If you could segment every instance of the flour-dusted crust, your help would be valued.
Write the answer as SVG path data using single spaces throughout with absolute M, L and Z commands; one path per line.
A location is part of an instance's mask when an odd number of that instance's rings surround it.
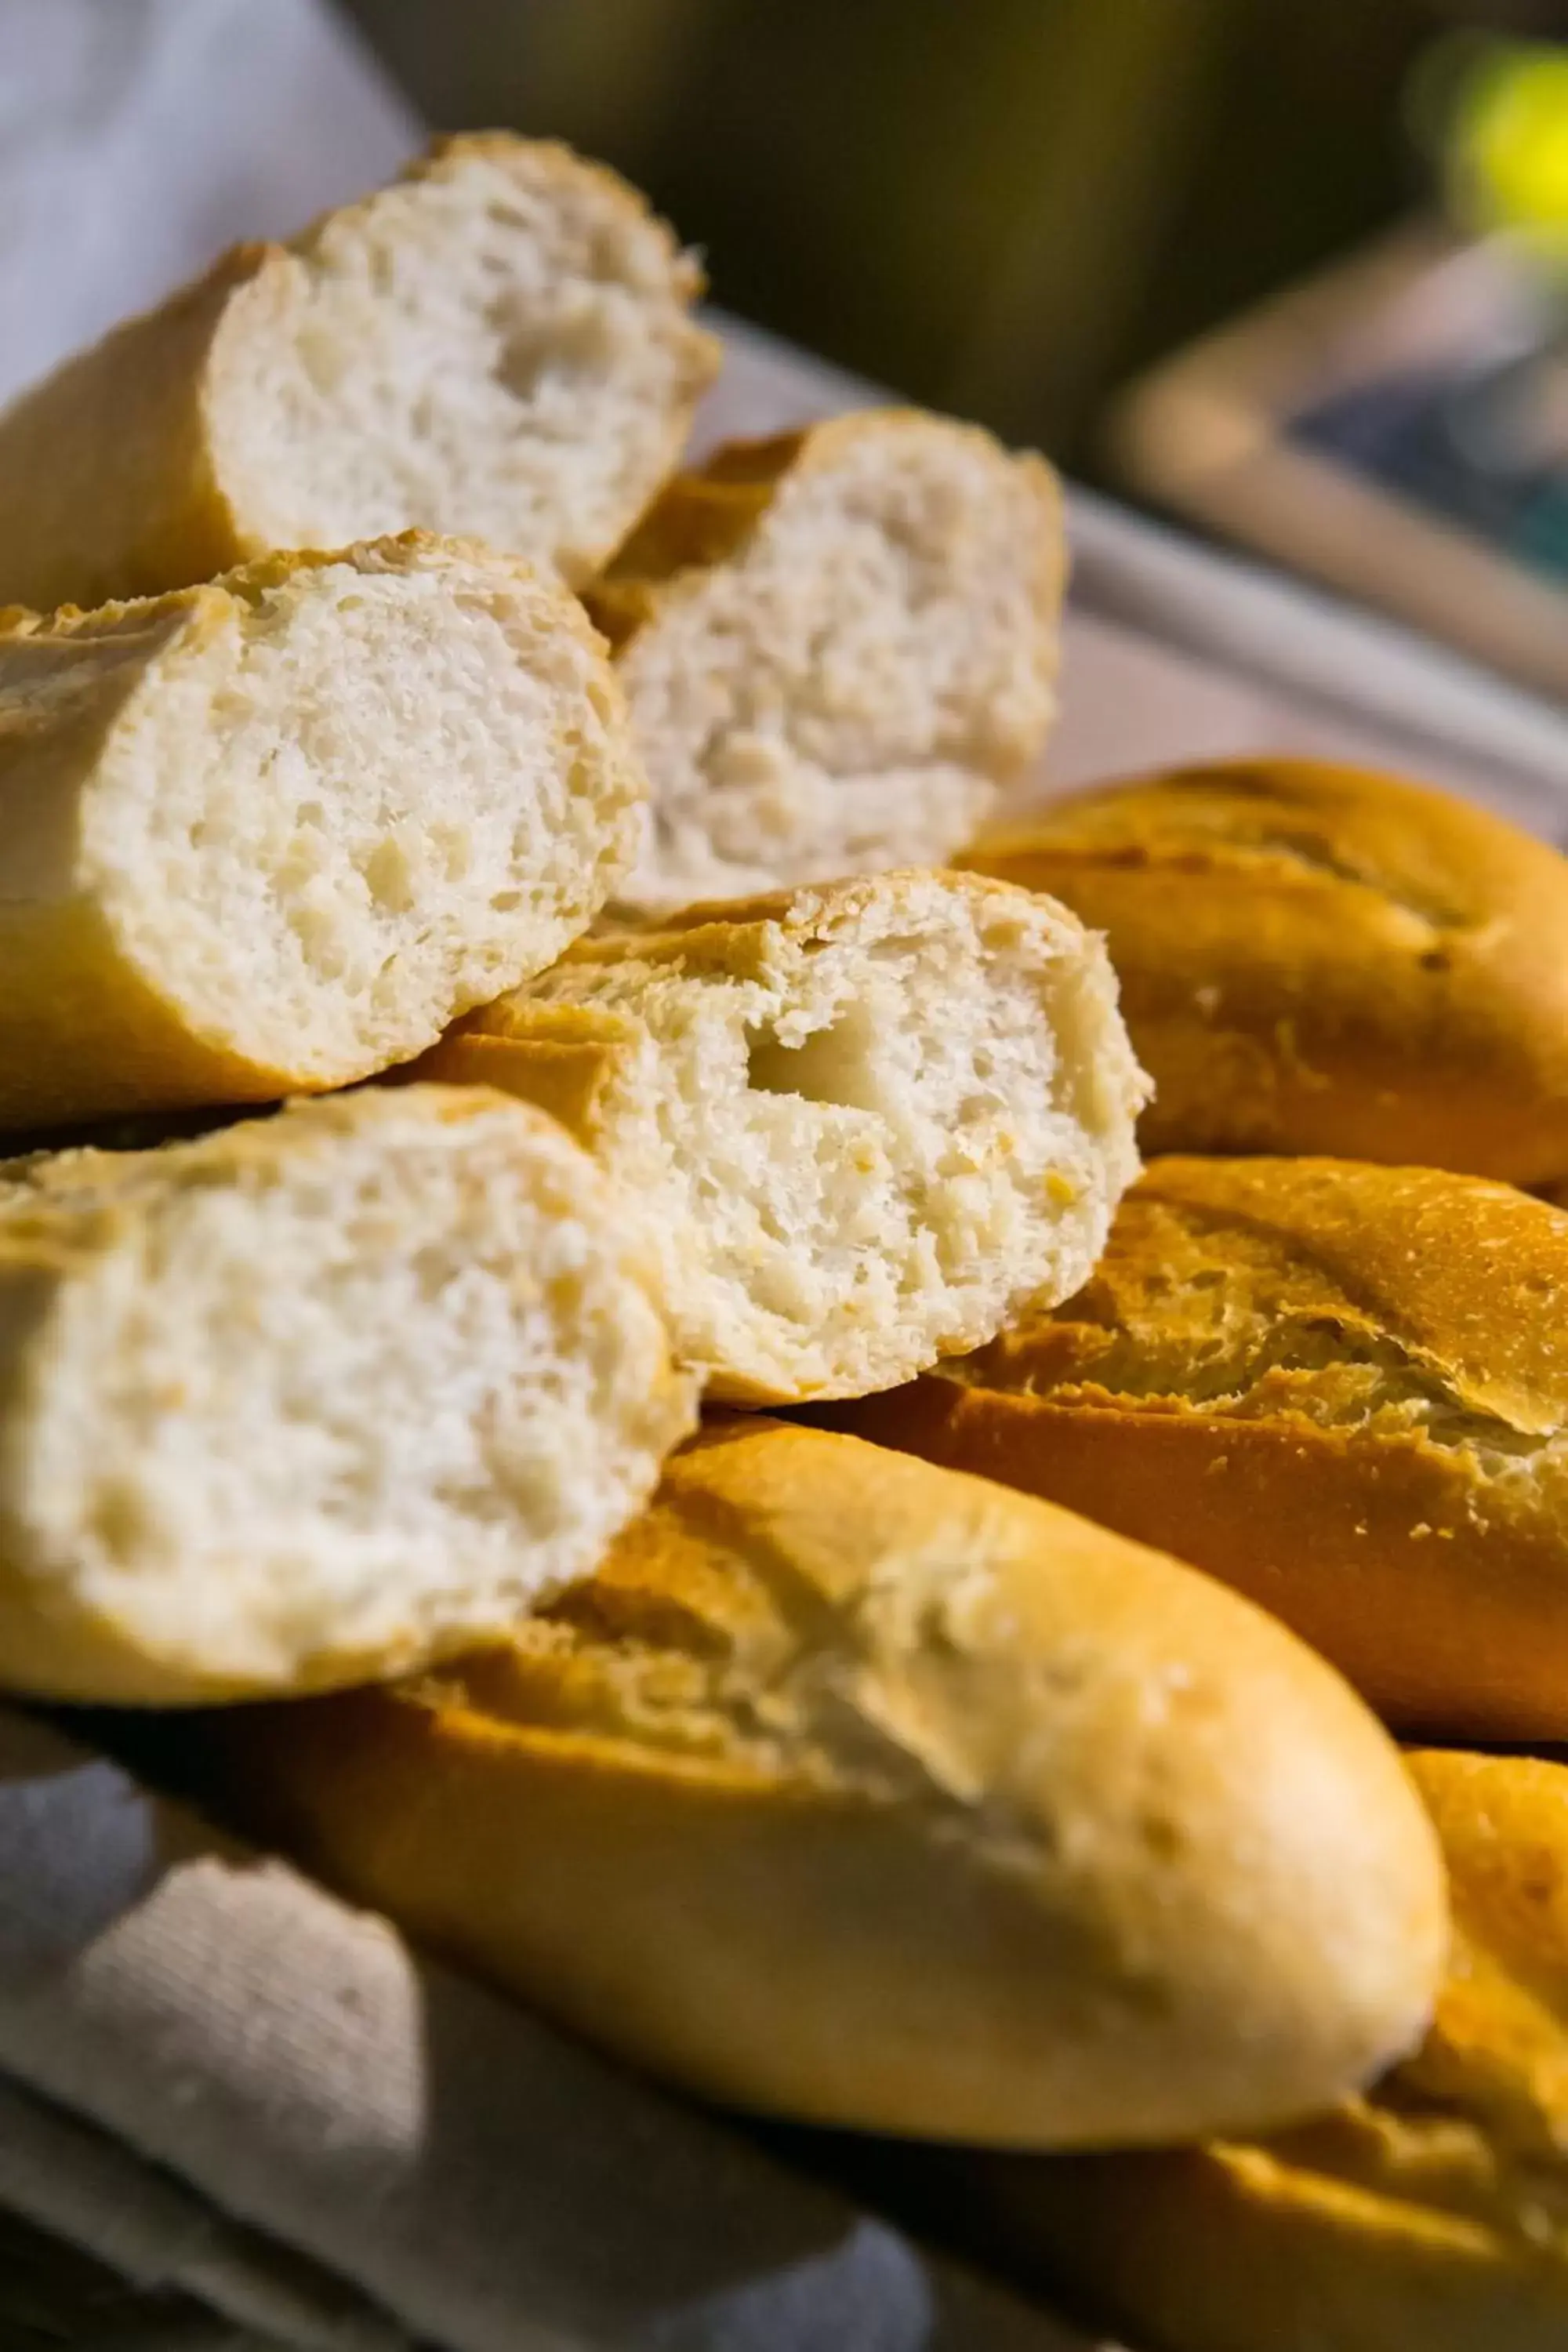
M 1367 2093 L 1289 2132 L 1261 2142 L 1222 2140 L 1183 2153 L 987 2168 L 963 2183 L 964 2210 L 985 2216 L 981 2250 L 1059 2291 L 1069 2284 L 1129 2338 L 1182 2352 L 1293 2352 L 1309 2344 L 1350 2352 L 1554 2352 L 1568 2340 L 1568 1770 L 1550 1761 L 1430 1750 L 1411 1758 L 1412 1771 L 1440 1831 L 1451 1882 L 1456 1948 L 1433 2027 L 1421 2049 Z
M 1052 1312 L 1025 1316 L 993 1345 L 896 1394 L 843 1410 L 860 1433 L 1047 1496 L 1188 1559 L 1265 1603 L 1328 1655 L 1384 1715 L 1405 1728 L 1454 1738 L 1568 1739 L 1568 1214 L 1501 1184 L 1434 1171 L 1322 1160 L 1156 1160 L 1121 1205 L 1104 1256 L 1079 1294 Z
M 205 1726 L 237 1811 L 353 1896 L 619 2053 L 721 2101 L 824 2122 L 1016 2147 L 1134 2144 L 1315 2110 L 1409 2047 L 1424 2029 L 1441 1970 L 1447 1922 L 1436 1841 L 1390 1741 L 1334 1675 L 1281 1629 L 1212 1581 L 1039 1503 L 838 1437 L 741 1418 L 717 1425 L 671 1462 L 653 1507 L 626 1531 L 600 1570 L 493 1649 L 405 1687 Z

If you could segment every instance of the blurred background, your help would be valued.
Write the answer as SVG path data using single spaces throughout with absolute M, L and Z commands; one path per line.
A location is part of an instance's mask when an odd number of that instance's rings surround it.
M 1568 0 L 346 0 L 363 33 L 428 120 L 453 129 L 498 122 L 559 136 L 620 166 L 702 248 L 720 304 L 879 383 L 1042 447 L 1076 475 L 1386 610 L 1558 701 L 1568 700 Z
M 1107 463 L 1099 425 L 1112 390 L 1152 361 L 1408 210 L 1426 191 L 1405 118 L 1411 68 L 1449 25 L 1568 37 L 1568 4 L 1441 5 L 1441 0 L 350 0 L 362 29 L 431 120 L 454 128 L 500 121 L 563 136 L 637 178 L 706 253 L 716 296 L 729 308 L 924 402 L 968 412 L 1092 475 Z

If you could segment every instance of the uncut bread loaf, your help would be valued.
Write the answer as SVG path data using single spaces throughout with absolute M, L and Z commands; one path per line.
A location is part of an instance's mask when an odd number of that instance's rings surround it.
M 1415 2042 L 1441 1975 L 1445 1905 L 1436 1843 L 1390 1742 L 1334 1675 L 1279 1628 L 1213 1582 L 1040 1504 L 830 1435 L 742 1418 L 718 1423 L 671 1462 L 652 1508 L 624 1533 L 597 1573 L 515 1628 L 510 1641 L 400 1688 L 209 1722 L 201 1733 L 238 1814 L 343 1890 L 594 2040 L 710 2098 L 819 2122 L 1023 2147 L 1154 2141 L 1188 2136 L 1221 2116 L 1279 2119 L 1318 2107 Z
M 1066 552 L 1060 486 L 1042 459 L 1008 453 L 982 430 L 910 410 L 858 414 L 764 442 L 732 444 L 667 488 L 590 596 L 591 610 L 614 644 L 651 784 L 649 836 L 628 895 L 658 908 L 943 859 L 973 834 L 1004 786 L 1037 758 L 1052 720 Z
M 973 2164 L 968 2180 L 938 2185 L 944 2210 L 961 2201 L 978 2221 L 983 2251 L 1058 2290 L 1068 2284 L 1152 2352 L 1560 2352 L 1568 2340 L 1568 1770 L 1548 1761 L 1432 1751 L 1411 1759 L 1414 1774 L 1440 1829 L 1451 1879 L 1456 1948 L 1433 2027 L 1423 2047 L 1369 2092 L 1301 2127 L 1259 2143 L 1218 2140 L 1184 2153 Z
M 584 939 L 548 973 L 470 1016 L 419 1067 L 447 1080 L 488 1083 L 540 1102 L 567 1124 L 616 1181 L 656 1262 L 678 1354 L 707 1377 L 716 1398 L 752 1403 L 856 1393 L 898 1382 L 946 1351 L 973 1348 L 1033 1297 L 1060 1298 L 1080 1283 L 1100 1251 L 1116 1201 L 1137 1170 L 1132 1130 L 1144 1089 L 1116 1010 L 1115 982 L 1100 945 L 1059 908 L 1004 886 L 928 872 L 900 874 L 689 910 L 665 923 Z
M 262 1100 L 348 1083 L 418 1053 L 458 1013 L 548 964 L 586 925 L 630 859 L 642 784 L 616 684 L 576 600 L 517 561 L 474 546 L 411 534 L 324 554 L 279 556 L 158 600 L 0 622 L 0 1127 L 10 1130 L 187 1104 Z
M 606 561 L 678 458 L 698 395 L 718 369 L 719 345 L 688 316 L 701 275 L 634 189 L 562 147 L 495 133 L 443 140 L 391 186 L 325 217 L 289 246 L 247 245 L 221 259 L 207 277 L 68 362 L 0 416 L 0 596 L 45 609 L 68 600 L 85 604 L 186 585 L 279 548 L 331 547 L 413 527 L 483 540 L 580 581 Z
M 1458 798 L 1381 775 L 1312 761 L 1245 760 L 1174 772 L 1072 795 L 969 849 L 959 863 L 1056 896 L 1107 937 L 1134 1044 L 1156 1087 L 1141 1134 L 1146 1151 L 1314 1153 L 1448 1169 L 1531 1185 L 1568 1174 L 1568 863 L 1556 850 Z
M 1260 1601 L 1331 1658 L 1389 1720 L 1442 1737 L 1568 1740 L 1568 1213 L 1499 1184 L 1432 1171 L 1321 1160 L 1171 1159 L 1155 1161 L 1121 1207 L 1105 1255 L 1083 1290 L 1058 1309 L 1023 1317 L 991 1346 L 889 1397 L 837 1412 L 848 1427 L 944 1464 L 999 1478 L 1169 1549 Z
M 662 1457 L 694 1423 L 691 1384 L 671 1369 L 664 1329 L 606 1186 L 584 1155 L 542 1114 L 481 1091 L 361 1089 L 150 1152 L 77 1151 L 11 1167 L 0 1193 L 0 1681 L 12 1689 L 75 1700 L 164 1704 L 326 1687 L 408 1667 L 504 1629 L 524 1603 L 588 1569 L 653 1486 Z

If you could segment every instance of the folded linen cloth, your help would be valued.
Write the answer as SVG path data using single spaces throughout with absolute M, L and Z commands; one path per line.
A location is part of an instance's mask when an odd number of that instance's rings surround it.
M 740 2131 L 668 2098 L 487 1991 L 416 1957 L 384 1922 L 350 1910 L 277 1862 L 230 1845 L 122 1770 L 29 1718 L 0 1710 L 0 2199 L 146 2284 L 197 2294 L 216 2311 L 297 2352 L 394 2352 L 403 2332 L 458 2352 L 1070 2352 L 1074 2340 L 1052 2323 L 767 2157 Z

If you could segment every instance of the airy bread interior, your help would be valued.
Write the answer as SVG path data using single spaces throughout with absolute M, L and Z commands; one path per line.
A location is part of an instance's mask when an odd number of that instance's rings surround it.
M 105 739 L 82 812 L 78 863 L 132 962 L 196 1033 L 301 1085 L 350 1080 L 418 1049 L 453 1015 L 551 961 L 586 924 L 629 859 L 641 784 L 612 677 L 573 601 L 516 563 L 458 543 L 407 539 L 353 548 L 331 560 L 279 559 L 171 603 L 174 618 Z M 63 620 L 0 645 L 0 694 L 24 701 L 40 684 L 112 674 L 170 612 L 155 604 Z
M 933 417 L 878 411 L 780 442 L 721 452 L 707 477 L 675 489 L 618 560 L 606 585 L 605 618 L 640 583 L 647 611 L 618 657 L 652 791 L 650 835 L 629 895 L 655 907 L 942 859 L 972 836 L 1005 782 L 1037 755 L 1055 714 L 1056 622 L 1063 572 L 1060 499 L 1053 477 L 1037 459 L 1011 457 L 985 434 Z M 712 554 L 705 502 L 746 511 L 751 526 L 721 561 L 679 562 L 681 532 Z M 765 499 L 726 497 L 762 482 Z
M 5 1559 L 43 1615 L 86 1617 L 121 1647 L 126 1697 L 317 1685 L 412 1661 L 500 1628 L 527 1601 L 589 1568 L 652 1486 L 663 1454 L 692 1421 L 689 1386 L 670 1375 L 663 1326 L 617 1232 L 604 1181 L 572 1141 L 540 1113 L 483 1094 L 414 1088 L 340 1097 L 152 1154 L 79 1153 L 40 1165 L 0 1201 L 0 1259 L 13 1271 L 45 1246 L 81 1248 L 81 1264 L 38 1305 L 25 1400 L 5 1432 Z
M 495 135 L 449 141 L 398 184 L 321 222 L 230 304 L 213 356 L 207 407 L 219 478 L 257 548 L 330 545 L 414 525 L 476 538 L 555 565 L 573 582 L 586 577 L 608 557 L 677 457 L 696 398 L 718 368 L 718 345 L 687 316 L 700 274 L 635 191 L 562 148 Z
M 1116 1011 L 1115 982 L 1100 947 L 1061 910 L 1022 891 L 913 873 L 693 914 L 681 930 L 590 942 L 479 1024 L 526 1036 L 531 1008 L 571 1006 L 620 1018 L 626 1044 L 605 1086 L 595 1141 L 602 1162 L 626 1184 L 658 1258 L 679 1354 L 711 1374 L 714 1394 L 744 1401 L 855 1394 L 893 1384 L 945 1352 L 972 1349 L 1029 1299 L 1063 1297 L 1083 1279 L 1101 1246 L 1118 1197 L 1137 1171 L 1132 1128 L 1144 1089 Z

